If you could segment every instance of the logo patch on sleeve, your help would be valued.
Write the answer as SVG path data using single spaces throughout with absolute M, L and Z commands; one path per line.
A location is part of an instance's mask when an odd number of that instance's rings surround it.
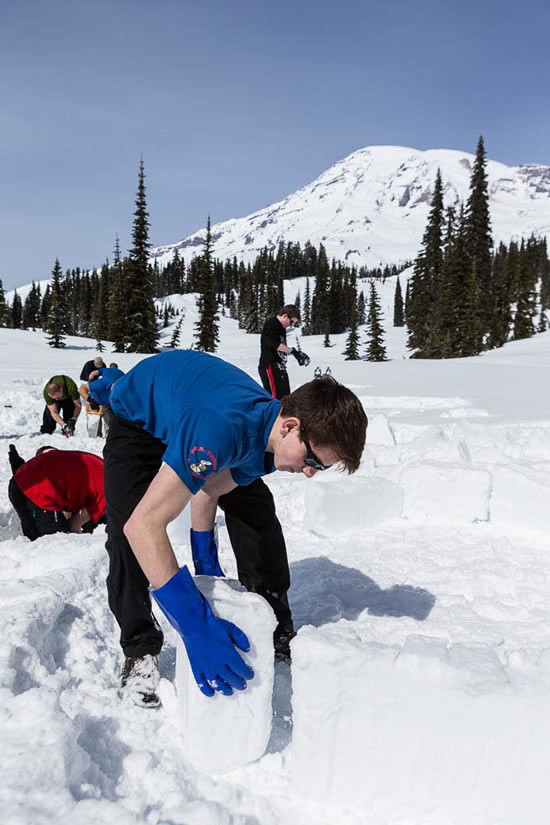
M 213 453 L 204 446 L 194 446 L 190 454 L 187 459 L 189 467 L 193 476 L 198 479 L 205 480 L 216 472 L 217 468 L 217 460 Z

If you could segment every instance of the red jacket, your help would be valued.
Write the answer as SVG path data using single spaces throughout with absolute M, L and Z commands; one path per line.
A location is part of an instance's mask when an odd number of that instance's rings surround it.
M 95 523 L 105 514 L 105 503 L 103 473 L 103 459 L 94 454 L 75 450 L 51 450 L 27 461 L 16 471 L 14 478 L 19 489 L 38 507 L 45 510 L 73 512 L 86 508 Z

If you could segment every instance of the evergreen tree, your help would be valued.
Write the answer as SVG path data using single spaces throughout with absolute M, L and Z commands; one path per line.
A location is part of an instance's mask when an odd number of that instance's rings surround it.
M 101 273 L 97 281 L 95 297 L 93 301 L 92 316 L 92 326 L 93 334 L 99 342 L 109 337 L 109 305 L 108 298 L 110 290 L 111 280 L 110 266 L 106 263 L 101 269 Z
M 22 301 L 16 290 L 15 290 L 12 304 L 11 313 L 11 327 L 15 329 L 20 329 L 22 325 L 23 308 Z
M 423 238 L 421 251 L 414 264 L 414 272 L 409 282 L 410 290 L 407 304 L 408 346 L 412 353 L 412 357 L 427 357 L 427 344 L 433 320 L 432 316 L 440 283 L 443 264 L 442 236 L 444 223 L 442 178 L 438 169 L 435 183 L 433 197 L 427 225 Z
M 36 285 L 33 280 L 31 289 L 25 301 L 23 309 L 23 328 L 27 329 L 31 328 L 34 330 L 41 325 L 40 312 L 41 297 L 40 284 Z
M 45 326 L 45 330 L 49 335 L 48 342 L 51 347 L 56 348 L 64 348 L 65 344 L 67 307 L 65 301 L 62 270 L 58 259 L 56 259 L 52 275 L 52 279 L 50 285 L 50 297 L 47 321 Z
M 303 335 L 311 335 L 311 305 L 310 282 L 309 276 L 306 279 L 306 286 L 305 290 L 303 311 L 301 315 L 302 323 Z
M 362 290 L 359 295 L 357 307 L 358 319 L 358 324 L 362 325 L 366 323 L 366 305 L 365 296 Z
M 126 326 L 127 352 L 155 352 L 158 340 L 153 293 L 153 274 L 148 262 L 149 240 L 149 226 L 146 196 L 144 164 L 142 158 L 140 165 L 132 234 L 132 244 L 126 269 Z
M 208 217 L 206 235 L 203 253 L 200 260 L 197 305 L 199 318 L 195 325 L 195 348 L 207 352 L 215 352 L 219 341 L 219 317 L 217 313 L 216 285 L 213 277 L 212 266 L 212 245 L 210 215 Z
M 325 249 L 322 243 L 319 248 L 319 252 L 317 260 L 317 267 L 314 290 L 312 301 L 311 320 L 311 329 L 313 334 L 317 334 L 330 332 L 330 307 L 329 303 L 330 271 Z
M 400 283 L 399 276 L 397 276 L 394 297 L 393 326 L 396 327 L 400 327 L 404 326 L 404 313 L 402 293 Z
M 466 238 L 468 252 L 474 265 L 478 281 L 479 295 L 483 297 L 480 313 L 483 336 L 489 331 L 491 326 L 491 313 L 494 302 L 492 293 L 491 272 L 491 263 L 492 241 L 489 208 L 488 182 L 486 170 L 486 157 L 483 136 L 479 137 L 470 184 L 470 193 L 466 209 Z
M 480 314 L 480 300 L 479 281 L 476 270 L 475 262 L 471 262 L 468 272 L 468 276 L 462 287 L 460 295 L 460 302 L 458 307 L 457 354 L 462 357 L 477 355 L 482 350 L 483 328 L 483 321 Z
M 181 333 L 182 323 L 183 325 L 184 316 L 182 316 L 177 323 L 174 328 L 170 342 L 169 347 L 172 349 L 179 348 L 180 344 Z
M 127 338 L 125 298 L 126 294 L 126 270 L 121 258 L 119 240 L 117 235 L 115 242 L 114 255 L 112 273 L 112 288 L 107 307 L 109 336 L 113 343 L 113 351 L 121 353 L 125 351 Z
M 360 357 L 359 352 L 358 316 L 357 307 L 357 300 L 354 299 L 351 308 L 350 326 L 345 349 L 343 353 L 345 360 L 359 360 Z M 353 291 L 355 299 L 356 299 L 356 279 L 354 276 L 353 281 Z
M 366 352 L 367 360 L 372 361 L 386 361 L 386 350 L 384 344 L 384 333 L 382 325 L 382 314 L 373 279 L 370 284 L 369 307 L 367 323 L 368 342 Z
M 513 338 L 517 340 L 529 337 L 534 334 L 534 320 L 536 313 L 536 286 L 537 276 L 535 263 L 534 248 L 531 241 L 526 245 L 522 240 L 519 256 L 519 286 L 516 311 L 514 321 Z
M 3 327 L 7 325 L 9 312 L 6 302 L 4 289 L 2 281 L 0 279 L 0 327 Z
M 511 288 L 514 283 L 514 292 L 517 287 L 517 273 L 511 271 L 510 267 L 515 268 L 517 257 L 517 244 L 510 245 L 510 255 L 505 245 L 501 243 L 493 258 L 492 267 L 492 296 L 493 300 L 488 348 L 500 347 L 507 342 L 512 321 L 511 304 Z

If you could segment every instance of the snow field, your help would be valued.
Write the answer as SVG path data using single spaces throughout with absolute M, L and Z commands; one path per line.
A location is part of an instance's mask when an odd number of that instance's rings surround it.
M 290 598 L 297 630 L 292 667 L 275 666 L 271 735 L 263 757 L 226 773 L 199 773 L 186 753 L 180 718 L 184 690 L 176 695 L 176 636 L 161 618 L 166 640 L 160 659 L 162 709 L 146 712 L 128 704 L 116 693 L 121 662 L 117 629 L 107 606 L 104 581 L 107 570 L 102 527 L 91 536 L 63 536 L 30 544 L 22 537 L 7 498 L 9 442 L 28 458 L 44 443 L 101 453 L 102 442 L 88 439 L 82 418 L 73 441 L 38 435 L 44 381 L 60 370 L 76 378 L 95 343 L 72 338 L 63 353 L 48 349 L 41 334 L 0 330 L 0 389 L 0 432 L 5 449 L 0 458 L 0 710 L 4 782 L 0 783 L 2 818 L 7 825 L 142 823 L 173 825 L 500 825 L 540 825 L 548 820 L 541 792 L 550 763 L 547 747 L 550 686 L 550 583 L 546 493 L 550 453 L 549 393 L 544 378 L 550 365 L 550 333 L 480 357 L 449 363 L 403 360 L 401 329 L 388 333 L 388 350 L 396 359 L 385 364 L 342 361 L 345 336 L 335 336 L 335 347 L 323 349 L 321 336 L 301 340 L 312 361 L 308 369 L 289 363 L 292 387 L 312 378 L 315 366 L 328 367 L 363 399 L 371 423 L 361 471 L 349 478 L 332 469 L 310 480 L 280 473 L 268 478 L 285 532 L 292 579 Z M 237 331 L 235 322 L 222 317 L 220 354 L 256 376 L 258 339 Z M 232 751 L 228 726 L 214 724 L 199 753 Z M 221 564 L 230 579 L 237 571 L 222 516 L 218 517 Z M 185 516 L 170 527 L 181 564 L 190 562 Z M 192 341 L 193 310 L 187 298 L 182 344 Z M 127 370 L 140 356 L 111 355 Z
M 293 698 L 294 720 L 292 763 L 293 788 L 318 802 L 350 804 L 390 822 L 452 823 L 456 825 L 517 825 L 522 822 L 540 825 L 547 822 L 546 779 L 550 755 L 550 698 L 547 690 L 516 694 L 496 654 L 488 646 L 449 645 L 440 639 L 411 635 L 401 648 L 357 641 L 350 626 L 347 636 L 305 628 L 293 645 Z

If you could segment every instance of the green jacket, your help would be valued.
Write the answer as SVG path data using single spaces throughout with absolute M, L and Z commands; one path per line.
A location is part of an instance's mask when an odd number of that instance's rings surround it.
M 52 405 L 58 400 L 64 401 L 71 397 L 75 401 L 80 399 L 80 398 L 76 384 L 70 377 L 62 375 L 57 375 L 49 379 L 44 388 L 43 394 L 46 405 Z M 55 399 L 50 396 L 47 391 L 48 386 L 54 382 L 64 388 L 62 399 Z

